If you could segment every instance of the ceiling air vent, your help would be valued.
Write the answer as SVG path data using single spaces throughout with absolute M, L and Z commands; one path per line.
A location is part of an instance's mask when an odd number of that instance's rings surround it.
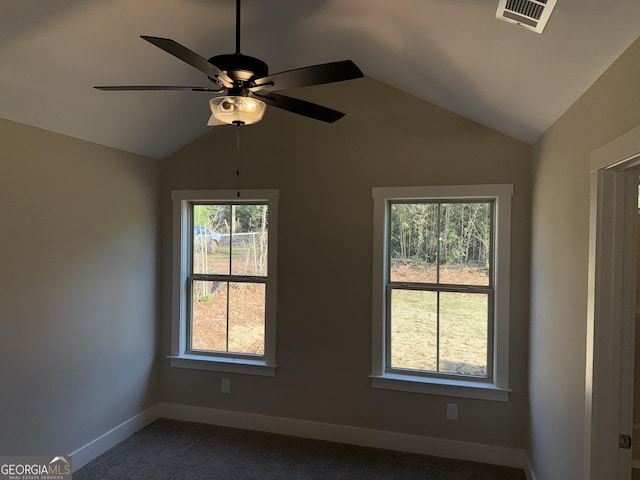
M 496 18 L 518 25 L 541 34 L 545 26 L 556 3 L 556 0 L 499 0 L 498 11 L 497 9 Z

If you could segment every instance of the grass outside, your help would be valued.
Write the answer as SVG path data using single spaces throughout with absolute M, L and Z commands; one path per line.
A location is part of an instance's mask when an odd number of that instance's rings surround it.
M 391 307 L 391 363 L 394 368 L 421 370 L 457 374 L 485 376 L 487 359 L 487 296 L 483 294 L 453 293 L 440 293 L 440 323 L 438 331 L 437 312 L 438 292 L 402 290 L 394 290 L 392 294 Z M 438 353 L 438 333 L 441 340 Z
M 487 376 L 488 312 L 488 298 L 487 294 L 448 292 L 440 292 L 439 297 L 439 315 L 440 321 L 438 326 L 438 293 L 430 291 L 406 290 L 392 290 L 391 305 L 391 366 L 396 368 L 478 376 Z M 488 277 L 485 269 L 471 266 L 441 267 L 441 279 L 445 278 L 447 283 L 466 285 L 488 285 Z M 428 278 L 435 278 L 435 266 L 427 265 L 420 267 L 405 265 L 392 266 L 391 277 L 397 281 L 404 282 L 421 282 Z

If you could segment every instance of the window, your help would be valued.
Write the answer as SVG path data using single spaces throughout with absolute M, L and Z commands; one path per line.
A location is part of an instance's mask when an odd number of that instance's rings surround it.
M 275 190 L 247 191 L 240 200 L 236 191 L 172 191 L 174 210 L 174 263 L 172 347 L 171 366 L 263 375 L 275 375 L 275 291 L 277 199 L 279 193 Z
M 373 387 L 433 394 L 508 401 L 509 311 L 510 205 L 513 189 L 511 185 L 460 186 L 374 188 L 373 360 L 371 376 Z

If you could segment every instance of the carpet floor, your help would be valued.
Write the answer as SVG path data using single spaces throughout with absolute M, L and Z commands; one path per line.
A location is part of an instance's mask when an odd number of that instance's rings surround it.
M 399 479 L 418 480 L 525 480 L 524 472 L 520 469 L 356 446 L 266 433 L 163 419 L 159 419 L 130 437 L 73 474 L 73 480 L 205 480 L 281 480 L 285 479 L 352 480 L 361 479 L 384 480 Z

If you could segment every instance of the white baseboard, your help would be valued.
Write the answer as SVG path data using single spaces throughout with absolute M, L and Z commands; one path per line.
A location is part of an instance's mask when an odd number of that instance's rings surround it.
M 72 467 L 74 472 L 130 436 L 137 431 L 144 427 L 158 418 L 156 405 L 129 419 L 76 450 L 69 454 L 72 459 Z
M 527 480 L 537 480 L 531 464 L 529 459 L 525 454 L 523 468 Z
M 523 450 L 505 447 L 450 440 L 357 427 L 278 417 L 168 403 L 159 403 L 122 423 L 71 453 L 73 470 L 74 472 L 158 418 L 164 418 L 274 433 L 321 440 L 399 451 L 501 465 L 524 469 L 527 480 L 537 480 Z
M 524 451 L 519 449 L 451 440 L 356 427 L 277 417 L 200 407 L 163 403 L 159 403 L 156 412 L 158 417 L 186 421 L 253 430 L 342 443 L 457 459 L 473 461 L 519 468 L 524 468 L 526 463 Z M 528 479 L 535 480 L 535 476 Z

